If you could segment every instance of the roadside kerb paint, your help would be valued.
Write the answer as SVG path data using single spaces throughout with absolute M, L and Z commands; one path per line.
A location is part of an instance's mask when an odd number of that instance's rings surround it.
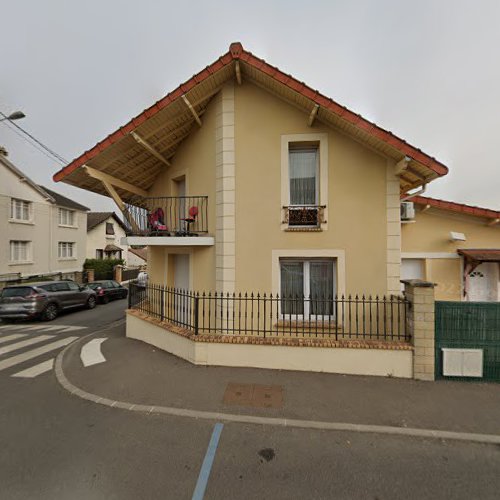
M 485 434 L 402 427 L 336 422 L 332 422 L 257 416 L 241 414 L 236 414 L 151 405 L 145 405 L 108 399 L 85 391 L 73 385 L 67 378 L 62 369 L 62 362 L 67 351 L 83 342 L 91 336 L 100 334 L 123 323 L 124 319 L 119 321 L 105 328 L 82 337 L 59 352 L 56 359 L 54 372 L 60 385 L 70 393 L 83 399 L 105 406 L 139 412 L 160 414 L 221 422 L 226 422 L 310 429 L 396 435 L 402 436 L 471 442 L 500 445 L 500 435 Z

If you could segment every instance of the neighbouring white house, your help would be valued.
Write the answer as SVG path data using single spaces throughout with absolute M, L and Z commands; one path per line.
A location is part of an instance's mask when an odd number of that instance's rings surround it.
M 3 236 L 0 245 L 0 280 L 4 281 L 15 278 L 60 273 L 68 277 L 81 270 L 85 259 L 87 216 L 88 208 L 53 191 L 37 184 L 16 167 L 7 157 L 9 153 L 0 146 L 0 232 Z
M 126 236 L 127 228 L 121 219 L 117 216 L 115 212 L 89 212 L 87 219 L 87 247 L 86 256 L 90 259 L 124 259 L 128 265 L 128 245 L 121 245 L 121 239 Z
M 147 247 L 142 248 L 138 248 L 128 247 L 127 256 L 126 262 L 129 267 L 137 267 L 142 266 L 147 264 Z

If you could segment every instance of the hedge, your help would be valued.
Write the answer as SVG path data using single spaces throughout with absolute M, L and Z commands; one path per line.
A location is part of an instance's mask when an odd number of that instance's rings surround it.
M 94 269 L 94 279 L 98 280 L 103 279 L 113 279 L 113 270 L 114 266 L 119 265 L 124 265 L 124 259 L 86 259 L 83 265 L 84 270 L 90 269 Z

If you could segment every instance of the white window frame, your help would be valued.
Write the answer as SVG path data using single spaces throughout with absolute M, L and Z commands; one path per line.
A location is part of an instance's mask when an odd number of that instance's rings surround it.
M 279 301 L 279 314 L 285 320 L 290 317 L 294 320 L 301 320 L 305 319 L 318 320 L 333 319 L 335 316 L 335 309 L 331 315 L 316 315 L 310 314 L 310 263 L 315 260 L 331 261 L 333 265 L 333 297 L 337 296 L 337 269 L 338 263 L 336 257 L 328 257 L 304 258 L 300 257 L 286 258 L 279 258 L 280 272 L 280 288 L 279 295 L 282 300 L 281 285 L 281 263 L 288 261 L 303 262 L 303 288 L 304 297 L 303 314 L 297 314 L 283 313 L 281 310 L 282 301 Z
M 9 264 L 23 264 L 32 262 L 32 242 L 29 240 L 9 240 Z M 21 243 L 25 245 L 22 246 L 25 248 L 25 259 L 14 259 L 16 251 L 13 247 L 17 244 Z
M 9 221 L 19 223 L 23 223 L 28 224 L 33 222 L 33 202 L 17 198 L 10 198 L 10 214 Z M 17 207 L 20 206 L 21 215 L 24 212 L 23 207 L 27 207 L 28 218 L 20 218 L 16 217 Z
M 309 133 L 305 134 L 290 134 L 281 136 L 281 206 L 290 206 L 290 197 L 289 152 L 291 144 L 306 143 L 318 143 L 319 159 L 319 174 L 316 181 L 319 182 L 319 189 L 316 190 L 319 197 L 317 204 L 327 207 L 323 210 L 323 222 L 320 227 L 323 231 L 328 229 L 328 211 L 329 207 L 328 198 L 328 172 L 329 168 L 328 151 L 328 133 Z M 283 216 L 281 210 L 279 216 L 280 217 L 281 229 L 285 231 L 289 229 L 289 225 L 283 222 Z
M 58 260 L 75 260 L 76 258 L 76 243 L 74 242 L 60 241 L 58 243 Z M 71 255 L 68 255 L 68 250 L 71 249 Z
M 76 224 L 76 212 L 77 211 L 62 207 L 58 207 L 58 220 L 59 226 L 66 227 L 70 227 L 72 228 L 77 227 Z M 67 218 L 68 214 L 71 214 L 72 223 L 68 224 Z

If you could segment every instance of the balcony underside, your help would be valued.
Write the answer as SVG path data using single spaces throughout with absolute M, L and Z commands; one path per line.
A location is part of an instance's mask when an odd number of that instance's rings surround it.
M 183 236 L 179 237 L 173 236 L 129 236 L 121 239 L 121 244 L 124 245 L 162 246 L 175 247 L 200 246 L 201 247 L 214 246 L 215 242 L 214 237 L 208 236 Z

